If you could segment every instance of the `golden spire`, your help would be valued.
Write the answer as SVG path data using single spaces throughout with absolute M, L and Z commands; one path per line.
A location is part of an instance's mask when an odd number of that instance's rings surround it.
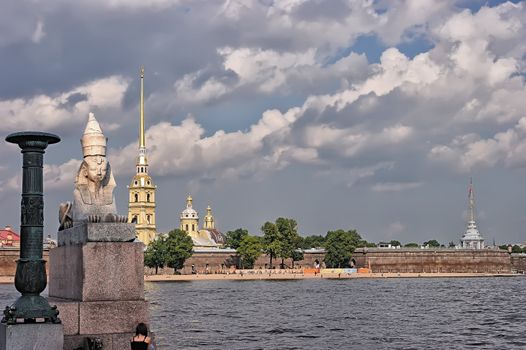
M 139 147 L 141 148 L 145 148 L 145 143 L 144 122 L 144 66 L 141 66 L 140 73 L 141 82 L 140 91 L 140 134 Z

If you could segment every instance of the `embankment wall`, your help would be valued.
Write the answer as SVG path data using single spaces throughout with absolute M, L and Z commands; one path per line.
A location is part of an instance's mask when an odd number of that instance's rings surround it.
M 353 253 L 353 258 L 357 267 L 364 267 L 369 268 L 375 273 L 390 273 L 388 272 L 412 273 L 511 273 L 511 265 L 510 256 L 508 252 L 501 250 L 491 250 L 487 249 L 481 250 L 439 249 L 389 249 L 367 248 L 359 248 Z
M 16 262 L 19 258 L 20 254 L 20 250 L 17 248 L 4 248 L 6 247 L 0 249 L 0 276 L 14 276 L 16 271 Z M 44 260 L 49 261 L 49 250 L 45 249 L 43 252 L 43 256 Z M 48 273 L 48 264 L 46 264 L 46 270 Z
M 520 273 L 526 273 L 526 253 L 521 253 L 523 254 L 511 254 L 511 263 L 512 269 Z

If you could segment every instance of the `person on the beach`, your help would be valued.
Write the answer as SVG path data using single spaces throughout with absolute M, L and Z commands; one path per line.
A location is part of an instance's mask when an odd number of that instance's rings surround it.
M 131 341 L 131 350 L 156 350 L 152 342 L 150 337 L 148 337 L 148 331 L 147 326 L 143 323 L 139 323 L 136 328 L 136 332 L 134 336 Z

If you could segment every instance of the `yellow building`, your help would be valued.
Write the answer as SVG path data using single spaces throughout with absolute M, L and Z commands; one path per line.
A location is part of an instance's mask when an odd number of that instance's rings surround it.
M 136 233 L 138 239 L 147 245 L 156 237 L 155 195 L 156 187 L 148 173 L 148 164 L 146 155 L 144 117 L 144 68 L 141 66 L 140 79 L 141 84 L 140 91 L 140 122 L 139 145 L 139 154 L 137 158 L 136 169 L 136 173 L 129 186 L 129 204 L 128 221 L 136 224 Z
M 201 230 L 199 228 L 199 216 L 197 211 L 193 207 L 193 200 L 191 196 L 188 196 L 186 207 L 181 213 L 180 220 L 180 229 L 186 231 L 193 241 L 194 249 L 205 248 L 221 248 L 225 242 L 223 234 L 215 228 L 215 222 L 210 205 L 207 208 L 207 214 L 204 218 L 204 224 Z
M 186 231 L 191 237 L 198 234 L 199 217 L 197 211 L 193 207 L 192 201 L 193 201 L 192 197 L 189 195 L 187 198 L 186 208 L 181 212 L 180 221 L 180 229 Z

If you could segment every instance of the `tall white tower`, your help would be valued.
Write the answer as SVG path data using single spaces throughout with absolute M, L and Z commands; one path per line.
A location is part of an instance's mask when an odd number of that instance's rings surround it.
M 474 192 L 473 188 L 472 179 L 470 179 L 470 183 L 468 191 L 469 205 L 469 218 L 467 227 L 466 231 L 462 237 L 461 242 L 461 247 L 465 249 L 484 249 L 484 239 L 479 232 L 475 220 L 475 213 Z

